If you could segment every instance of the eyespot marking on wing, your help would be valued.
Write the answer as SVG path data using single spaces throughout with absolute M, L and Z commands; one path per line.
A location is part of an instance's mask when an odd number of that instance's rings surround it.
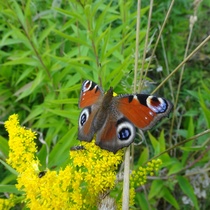
M 147 105 L 153 112 L 158 113 L 164 113 L 167 109 L 167 104 L 165 100 L 164 99 L 153 96 L 148 96 L 147 100 L 146 101 Z

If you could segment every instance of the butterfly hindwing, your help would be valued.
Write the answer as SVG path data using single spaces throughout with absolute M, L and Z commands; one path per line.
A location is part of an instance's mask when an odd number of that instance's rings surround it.
M 87 141 L 91 141 L 94 135 L 93 123 L 92 122 L 94 117 L 93 113 L 92 115 L 90 115 L 91 113 L 91 107 L 86 107 L 88 108 L 84 108 L 81 113 L 79 117 L 78 128 L 78 139 L 81 140 Z
M 118 110 L 114 110 L 114 112 L 110 112 L 102 128 L 97 132 L 96 137 L 96 144 L 102 148 L 111 151 L 115 153 L 120 149 L 124 147 L 128 146 L 132 143 L 136 133 L 136 130 L 133 124 L 123 117 L 123 115 L 118 112 L 116 111 Z

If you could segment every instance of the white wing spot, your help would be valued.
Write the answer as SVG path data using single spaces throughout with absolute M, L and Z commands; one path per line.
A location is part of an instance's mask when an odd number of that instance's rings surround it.
M 136 95 L 134 95 L 133 99 L 134 97 L 134 99 L 138 99 Z
M 92 85 L 92 81 L 87 80 L 87 82 L 86 80 L 83 84 L 83 89 L 82 87 L 83 92 L 85 92 L 89 90 Z M 88 83 L 89 83 L 88 87 L 86 87 Z
M 149 113 L 152 117 L 153 116 L 153 112 L 150 111 Z

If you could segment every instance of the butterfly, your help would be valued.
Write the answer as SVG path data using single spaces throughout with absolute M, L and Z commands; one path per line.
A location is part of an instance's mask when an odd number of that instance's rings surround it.
M 102 88 L 92 81 L 86 79 L 82 85 L 79 102 L 79 108 L 83 108 L 79 116 L 78 129 L 78 139 L 81 140 L 90 142 L 96 133 L 96 145 L 111 152 L 115 153 L 122 148 L 130 145 L 134 140 L 136 133 L 136 126 L 142 130 L 147 130 L 151 128 L 163 117 L 168 116 L 173 106 L 171 102 L 163 98 L 144 94 L 129 94 L 119 95 L 115 97 L 113 95 L 113 90 L 112 86 L 104 95 Z

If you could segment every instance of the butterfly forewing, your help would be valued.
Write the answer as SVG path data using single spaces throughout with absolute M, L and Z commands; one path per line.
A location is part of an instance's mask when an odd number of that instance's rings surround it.
M 170 102 L 162 98 L 157 97 L 144 94 L 138 94 L 134 95 L 124 95 L 117 97 L 118 102 L 117 106 L 120 112 L 129 120 L 136 126 L 141 129 L 144 130 L 150 129 L 151 127 L 155 125 L 155 123 L 163 117 L 168 115 L 171 110 L 172 106 Z
M 85 82 L 84 80 L 82 87 L 80 95 L 79 108 L 84 108 L 92 105 L 98 102 L 99 99 L 103 97 L 103 92 L 101 88 L 95 83 L 91 81 L 87 80 Z
M 79 140 L 90 141 L 92 140 L 95 133 L 94 124 L 93 122 L 96 115 L 100 106 L 100 101 L 102 100 L 103 96 L 103 92 L 101 88 L 95 83 L 91 81 L 87 80 L 83 82 L 83 83 L 80 96 L 79 106 L 80 108 L 84 108 L 81 113 L 79 117 L 78 130 L 78 138 Z

